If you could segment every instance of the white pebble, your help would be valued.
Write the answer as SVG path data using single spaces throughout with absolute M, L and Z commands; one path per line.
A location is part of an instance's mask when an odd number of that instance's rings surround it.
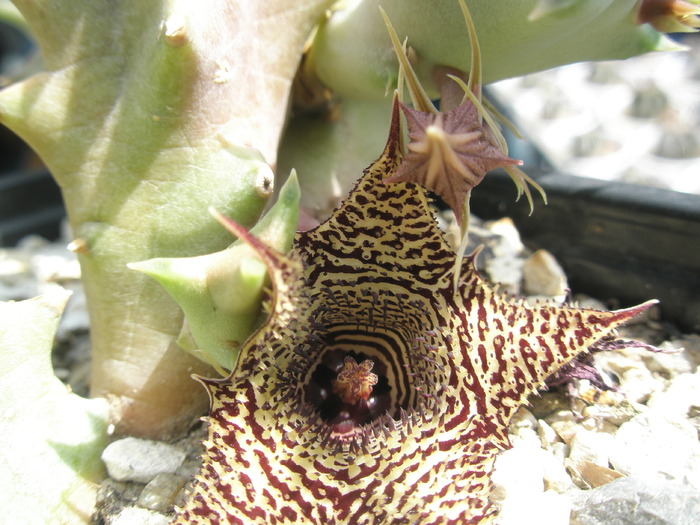
M 545 490 L 553 490 L 558 493 L 563 494 L 572 488 L 574 485 L 571 478 L 567 472 L 563 462 L 550 451 L 543 451 L 542 457 L 543 461 L 543 477 Z
M 571 503 L 568 497 L 562 495 L 551 490 L 537 494 L 508 501 L 502 508 L 499 514 L 494 521 L 495 525 L 521 525 L 525 524 L 552 525 L 569 525 L 571 509 Z
M 571 448 L 569 458 L 573 461 L 589 461 L 600 466 L 607 467 L 609 459 L 609 452 L 613 445 L 615 439 L 613 435 L 606 433 L 599 433 L 582 428 L 577 431 L 570 444 Z
M 616 435 L 610 454 L 610 462 L 615 469 L 627 475 L 650 479 L 673 479 L 687 483 L 700 490 L 700 444 L 696 430 L 690 422 L 670 420 L 653 409 L 648 412 L 637 416 L 620 427 Z
M 547 449 L 551 448 L 554 443 L 561 442 L 561 439 L 556 432 L 546 421 L 542 420 L 538 420 L 537 431 L 539 437 L 543 448 Z
M 170 518 L 159 513 L 153 512 L 149 510 L 137 507 L 125 507 L 120 513 L 111 523 L 111 525 L 168 525 L 170 522 Z
M 500 285 L 500 289 L 505 292 L 516 295 L 520 293 L 520 284 L 522 280 L 522 260 L 514 256 L 510 257 L 504 256 L 488 260 L 485 266 L 485 270 L 491 281 Z
M 538 250 L 525 260 L 523 267 L 524 291 L 527 295 L 534 296 L 538 296 L 557 297 L 566 296 L 568 288 L 567 278 L 563 270 L 552 254 L 545 250 Z
M 493 222 L 488 222 L 484 225 L 486 229 L 502 238 L 494 249 L 494 253 L 498 257 L 506 255 L 508 256 L 521 254 L 524 248 L 520 235 L 511 218 L 506 217 Z
M 647 404 L 648 408 L 670 420 L 685 421 L 692 407 L 700 407 L 700 371 L 693 374 L 682 374 L 674 378 L 666 391 L 654 393 L 650 398 Z
M 522 441 L 517 441 L 512 448 L 501 453 L 496 459 L 494 472 L 492 476 L 493 490 L 490 499 L 495 503 L 506 505 L 506 500 L 518 500 L 522 498 L 528 498 L 544 492 L 544 477 L 542 459 L 543 452 L 538 442 Z
M 174 446 L 164 443 L 129 437 L 111 443 L 103 452 L 102 457 L 111 478 L 120 481 L 134 481 L 142 483 L 148 483 L 157 475 L 161 473 L 174 473 L 185 459 L 185 452 Z

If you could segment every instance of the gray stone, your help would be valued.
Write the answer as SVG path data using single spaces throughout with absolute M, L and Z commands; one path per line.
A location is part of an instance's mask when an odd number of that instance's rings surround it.
M 642 478 L 667 480 L 672 479 L 685 482 L 700 490 L 700 445 L 695 427 L 690 422 L 671 420 L 651 409 L 648 413 L 642 414 L 622 425 L 615 436 L 614 445 L 610 451 L 610 462 L 613 467 L 624 474 Z
M 571 525 L 697 525 L 700 514 L 700 492 L 676 482 L 668 481 L 649 481 L 636 478 L 623 477 L 592 490 L 579 493 L 572 498 Z
M 142 483 L 148 483 L 157 475 L 161 473 L 174 473 L 180 466 L 185 458 L 185 453 L 180 448 L 164 443 L 129 437 L 111 443 L 103 452 L 102 459 L 111 478 L 120 481 L 134 481 Z

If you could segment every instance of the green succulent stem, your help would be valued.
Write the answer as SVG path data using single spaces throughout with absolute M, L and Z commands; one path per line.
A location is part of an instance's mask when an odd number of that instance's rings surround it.
M 25 139 L 42 157 L 61 187 L 79 255 L 90 310 L 93 353 L 92 396 L 108 396 L 118 416 L 117 432 L 154 437 L 166 437 L 182 433 L 208 402 L 190 376 L 193 372 L 208 373 L 203 363 L 184 354 L 176 343 L 183 322 L 180 308 L 157 283 L 127 268 L 127 263 L 157 257 L 195 256 L 222 249 L 230 243 L 230 236 L 207 215 L 210 205 L 247 227 L 255 224 L 272 191 L 273 171 L 291 83 L 306 40 L 330 1 L 277 2 L 234 3 L 223 0 L 207 0 L 204 5 L 181 0 L 143 2 L 136 0 L 15 0 L 42 52 L 46 71 L 0 91 L 0 121 Z
M 649 25 L 637 23 L 638 0 L 603 0 L 594 2 L 579 0 L 553 2 L 546 0 L 468 0 L 467 4 L 478 34 L 483 67 L 483 82 L 488 83 L 565 64 L 588 60 L 621 59 L 653 50 L 679 49 L 669 39 Z M 415 58 L 414 68 L 431 96 L 437 96 L 438 90 L 432 77 L 437 67 L 447 67 L 463 71 L 471 71 L 469 42 L 458 0 L 415 1 L 397 0 L 362 0 L 340 3 L 318 31 L 311 50 L 311 60 L 321 81 L 341 96 L 356 98 L 382 98 L 396 86 L 397 66 L 381 18 L 376 15 L 380 4 L 396 29 L 400 41 L 407 37 Z

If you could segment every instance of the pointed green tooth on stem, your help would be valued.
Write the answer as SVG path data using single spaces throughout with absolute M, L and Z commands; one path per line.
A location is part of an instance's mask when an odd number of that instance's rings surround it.
M 423 112 L 437 114 L 438 112 L 422 86 L 418 78 L 405 53 L 405 48 L 401 43 L 396 32 L 385 11 L 380 6 L 379 9 L 384 20 L 398 60 L 408 87 L 414 108 Z
M 239 240 L 225 250 L 211 254 L 187 258 L 159 258 L 128 264 L 129 268 L 142 272 L 158 281 L 183 309 L 187 324 L 181 332 L 178 340 L 182 342 L 183 348 L 202 360 L 211 364 L 222 374 L 234 367 L 241 345 L 254 330 L 259 322 L 264 291 L 268 284 L 266 266 L 251 247 Z M 281 191 L 278 200 L 261 221 L 251 230 L 252 234 L 274 250 L 285 252 L 290 249 L 297 225 L 300 193 L 296 175 L 293 171 Z M 212 215 L 218 216 L 218 212 L 212 211 Z

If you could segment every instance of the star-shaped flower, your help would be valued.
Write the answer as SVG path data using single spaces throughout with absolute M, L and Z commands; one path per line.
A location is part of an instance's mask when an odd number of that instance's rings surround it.
M 244 345 L 230 377 L 218 380 L 200 379 L 212 397 L 203 467 L 175 523 L 337 523 L 477 523 L 495 512 L 489 503 L 490 477 L 496 455 L 508 447 L 507 426 L 512 416 L 545 379 L 619 325 L 645 309 L 647 305 L 613 312 L 550 306 L 531 307 L 497 294 L 479 278 L 472 256 L 458 265 L 434 219 L 425 189 L 413 183 L 382 184 L 382 180 L 395 176 L 399 165 L 399 110 L 395 105 L 389 141 L 381 157 L 371 165 L 343 205 L 326 222 L 312 230 L 298 234 L 290 255 L 277 254 L 233 222 L 228 229 L 254 247 L 268 268 L 272 284 L 267 322 Z M 460 271 L 455 290 L 451 273 L 455 265 Z
M 446 113 L 432 113 L 419 111 L 401 104 L 401 108 L 406 117 L 409 133 L 408 153 L 394 175 L 384 180 L 384 182 L 413 182 L 419 184 L 436 193 L 454 210 L 456 219 L 461 222 L 466 195 L 475 186 L 481 182 L 487 172 L 499 167 L 510 165 L 521 165 L 522 161 L 510 158 L 495 145 L 488 127 L 484 125 L 477 109 L 472 101 L 468 100 Z

